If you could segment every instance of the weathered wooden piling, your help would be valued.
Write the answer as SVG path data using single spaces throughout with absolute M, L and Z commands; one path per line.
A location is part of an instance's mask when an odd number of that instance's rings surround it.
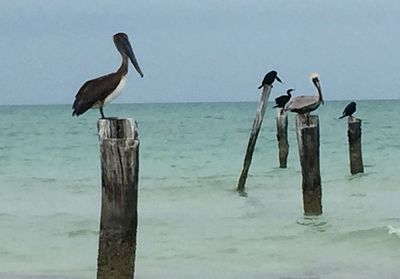
M 310 115 L 308 122 L 306 116 L 299 114 L 296 117 L 296 127 L 299 151 L 302 174 L 302 185 L 303 199 L 304 215 L 318 215 L 322 214 L 322 205 L 321 200 L 322 196 L 320 170 L 319 147 L 319 121 L 318 116 Z
M 289 146 L 287 133 L 288 123 L 288 116 L 286 110 L 285 112 L 283 108 L 278 108 L 277 111 L 277 116 L 276 120 L 277 126 L 277 136 L 279 152 L 279 167 L 282 168 L 287 168 L 287 159 L 289 151 Z
M 352 175 L 359 173 L 363 173 L 364 171 L 363 166 L 361 146 L 361 119 L 350 116 L 348 119 L 348 138 L 349 144 L 350 166 L 350 170 Z
M 269 96 L 271 92 L 272 86 L 268 85 L 264 85 L 256 115 L 252 128 L 247 148 L 246 153 L 244 160 L 243 167 L 238 183 L 237 190 L 238 192 L 243 194 L 245 190 L 245 185 L 253 154 L 258 135 L 262 124 L 267 104 Z
M 100 145 L 102 188 L 102 200 L 99 245 L 97 279 L 132 279 L 134 275 L 135 267 L 137 220 L 138 183 L 139 167 L 139 141 L 137 127 L 136 123 L 131 119 L 98 119 L 98 129 Z

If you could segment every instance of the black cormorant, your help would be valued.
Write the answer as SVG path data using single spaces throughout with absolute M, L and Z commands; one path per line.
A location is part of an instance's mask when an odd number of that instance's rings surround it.
M 354 114 L 356 110 L 356 103 L 354 102 L 352 102 L 348 104 L 345 108 L 343 112 L 343 115 L 338 119 L 341 119 L 347 116 L 352 117 L 352 114 Z
M 285 104 L 290 100 L 291 96 L 292 96 L 290 92 L 294 91 L 296 89 L 288 89 L 286 93 L 288 94 L 286 95 L 282 95 L 276 98 L 275 101 L 276 105 L 272 108 L 284 108 Z
M 273 71 L 268 72 L 265 76 L 263 80 L 261 85 L 257 88 L 260 89 L 265 85 L 272 85 L 272 84 L 275 80 L 275 78 L 278 82 L 282 83 L 282 82 L 278 76 L 277 77 L 277 72 L 273 70 Z

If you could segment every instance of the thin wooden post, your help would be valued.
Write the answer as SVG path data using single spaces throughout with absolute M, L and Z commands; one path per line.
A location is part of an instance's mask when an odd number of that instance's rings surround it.
M 302 185 L 303 199 L 304 215 L 318 215 L 322 214 L 322 207 L 321 198 L 322 196 L 321 185 L 319 151 L 319 121 L 318 116 L 313 115 L 309 116 L 309 122 L 304 115 L 298 114 L 296 117 L 296 126 L 299 149 L 300 160 L 302 172 Z
M 277 114 L 278 114 L 276 119 L 277 127 L 277 136 L 279 152 L 279 164 L 280 168 L 287 168 L 287 159 L 289 151 L 289 146 L 287 133 L 288 123 L 288 117 L 287 112 L 283 110 L 285 109 L 279 108 L 277 110 Z
M 359 173 L 363 173 L 364 171 L 363 166 L 361 146 L 361 119 L 356 118 L 352 117 L 348 117 L 348 138 L 349 144 L 350 166 L 350 170 L 352 175 Z
M 247 148 L 246 153 L 244 160 L 243 167 L 238 183 L 237 190 L 240 193 L 245 194 L 245 185 L 253 154 L 258 135 L 260 130 L 263 119 L 265 112 L 269 96 L 271 92 L 272 86 L 268 85 L 264 85 L 256 115 L 252 128 Z
M 136 123 L 131 119 L 98 119 L 98 129 L 100 145 L 102 188 L 102 200 L 99 245 L 97 279 L 133 279 L 135 268 L 136 240 L 137 226 L 137 210 L 139 163 L 139 141 L 137 127 Z

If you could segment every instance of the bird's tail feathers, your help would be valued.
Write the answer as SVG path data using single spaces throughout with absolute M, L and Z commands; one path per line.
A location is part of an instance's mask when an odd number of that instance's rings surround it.
M 262 85 L 261 85 L 257 88 L 260 89 L 264 86 Z
M 338 118 L 341 119 L 347 116 L 345 115 L 343 115 Z

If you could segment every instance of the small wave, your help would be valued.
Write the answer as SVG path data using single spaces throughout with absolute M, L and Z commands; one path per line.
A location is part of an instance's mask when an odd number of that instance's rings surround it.
M 224 116 L 220 115 L 207 115 L 203 118 L 210 119 L 224 120 L 225 119 Z
M 230 247 L 232 248 L 227 248 L 219 250 L 218 253 L 227 254 L 236 254 L 238 251 L 238 249 L 234 247 Z
M 367 197 L 367 194 L 365 193 L 354 193 L 349 196 L 353 197 Z
M 94 230 L 84 229 L 82 230 L 76 230 L 68 232 L 67 235 L 72 238 L 72 237 L 87 236 L 97 236 L 98 234 L 98 232 Z
M 57 179 L 56 178 L 46 177 L 31 177 L 32 180 L 36 182 L 48 183 L 52 183 L 57 181 Z
M 350 175 L 350 173 L 347 178 L 348 181 L 356 180 L 361 179 L 364 177 L 367 177 L 374 174 L 377 174 L 377 172 L 371 172 L 365 173 L 365 172 L 363 173 L 359 173 L 354 175 Z
M 154 176 L 142 176 L 141 179 L 144 180 L 162 181 L 167 181 L 167 180 L 171 178 L 168 176 L 162 176 L 158 177 Z
M 396 228 L 390 225 L 387 226 L 387 227 L 389 235 L 397 235 L 395 236 L 400 237 L 400 228 Z
M 381 126 L 380 128 L 385 129 L 390 129 L 394 127 L 391 125 L 383 125 L 385 126 Z
M 325 232 L 330 226 L 327 221 L 327 220 L 320 216 L 306 216 L 296 221 L 297 224 L 300 225 L 304 226 L 309 227 L 314 230 L 321 232 Z
M 71 144 L 69 145 L 65 145 L 60 149 L 64 151 L 66 150 L 70 151 L 68 150 L 79 149 L 80 147 L 80 146 L 75 144 Z
M 366 239 L 368 239 L 375 242 L 387 241 L 391 238 L 393 238 L 392 235 L 396 237 L 400 237 L 400 229 L 390 225 L 383 227 L 377 227 L 366 229 L 355 230 L 347 232 L 345 232 L 337 236 L 336 239 L 340 241 L 362 241 Z

